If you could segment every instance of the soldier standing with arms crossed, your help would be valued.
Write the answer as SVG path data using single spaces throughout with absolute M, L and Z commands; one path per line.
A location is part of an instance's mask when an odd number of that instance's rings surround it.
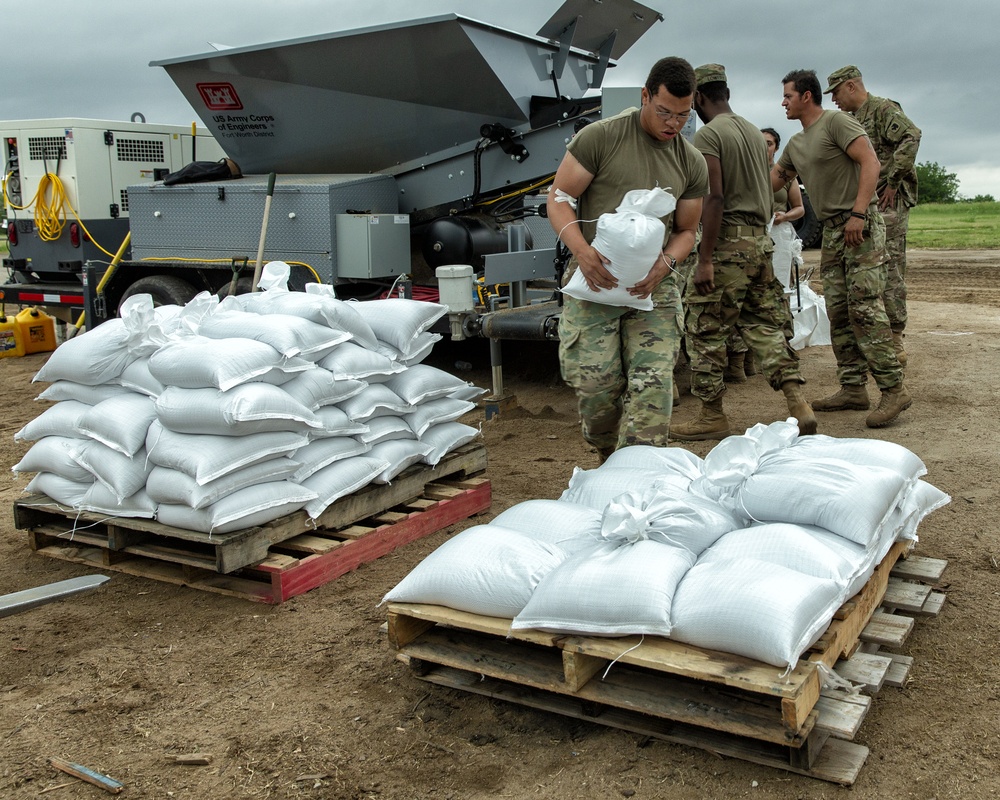
M 692 373 L 692 393 L 703 402 L 699 416 L 690 422 L 671 426 L 670 439 L 686 441 L 724 438 L 730 433 L 728 420 L 722 408 L 728 339 L 738 324 L 744 341 L 754 354 L 772 388 L 784 392 L 789 412 L 798 422 L 800 434 L 815 434 L 818 422 L 800 387 L 804 382 L 799 369 L 799 359 L 784 335 L 788 314 L 780 282 L 775 278 L 772 261 L 773 245 L 766 227 L 771 217 L 774 197 L 769 178 L 769 157 L 764 137 L 756 126 L 734 113 L 729 104 L 730 94 L 723 66 L 709 63 L 696 69 L 695 108 L 704 125 L 695 135 L 695 145 L 704 155 L 709 171 L 710 193 L 702 212 L 702 236 L 697 267 L 689 279 L 685 300 L 685 326 Z
M 854 115 L 867 133 L 881 165 L 877 187 L 878 205 L 884 219 L 886 231 L 887 279 L 883 300 L 890 325 L 897 357 L 903 367 L 907 363 L 903 340 L 907 318 L 906 295 L 906 240 L 909 210 L 917 201 L 917 176 L 915 160 L 922 133 L 904 113 L 896 101 L 871 95 L 865 88 L 860 70 L 850 64 L 829 75 L 826 91 L 840 109 Z
M 824 227 L 821 260 L 821 273 L 840 389 L 836 394 L 813 403 L 815 411 L 867 410 L 870 406 L 866 385 L 869 371 L 881 391 L 880 405 L 865 418 L 868 427 L 883 427 L 897 418 L 912 402 L 903 383 L 903 370 L 897 358 L 882 298 L 886 280 L 884 223 L 876 205 L 875 189 L 881 167 L 863 127 L 849 114 L 821 109 L 820 84 L 813 70 L 796 70 L 783 77 L 783 105 L 788 119 L 799 120 L 804 130 L 792 136 L 771 174 L 772 187 L 777 190 L 801 173 L 810 194 L 814 208 Z

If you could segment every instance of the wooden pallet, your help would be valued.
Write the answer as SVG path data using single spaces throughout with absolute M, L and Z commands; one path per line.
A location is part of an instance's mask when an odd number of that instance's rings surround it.
M 415 466 L 387 485 L 370 486 L 331 505 L 313 525 L 302 511 L 262 526 L 227 534 L 211 535 L 165 526 L 150 520 L 113 519 L 93 514 L 80 514 L 39 495 L 14 503 L 15 526 L 28 531 L 30 548 L 42 555 L 268 603 L 278 603 L 333 579 L 404 544 L 427 535 L 490 507 L 491 483 L 479 474 L 486 468 L 485 447 L 478 443 L 461 448 L 433 468 Z
M 694 647 L 659 637 L 601 638 L 510 629 L 510 620 L 476 615 L 437 606 L 393 603 L 388 606 L 387 635 L 399 658 L 422 680 L 710 750 L 722 754 L 846 785 L 854 783 L 868 755 L 868 748 L 852 742 L 871 704 L 871 696 L 823 688 L 823 667 L 834 668 L 872 694 L 891 682 L 893 656 L 871 650 L 885 642 L 902 644 L 903 619 L 881 607 L 894 566 L 912 545 L 899 543 L 890 551 L 861 592 L 844 605 L 819 643 L 785 676 L 780 669 L 745 657 Z

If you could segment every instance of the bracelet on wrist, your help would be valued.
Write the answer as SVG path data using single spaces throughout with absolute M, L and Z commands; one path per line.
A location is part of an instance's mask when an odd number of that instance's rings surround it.
M 676 258 L 670 254 L 665 252 L 661 251 L 661 257 L 668 266 L 668 268 L 672 270 L 676 268 L 677 262 Z
M 861 212 L 854 211 L 852 210 L 850 214 L 851 217 L 857 218 L 862 220 L 866 220 L 866 214 Z

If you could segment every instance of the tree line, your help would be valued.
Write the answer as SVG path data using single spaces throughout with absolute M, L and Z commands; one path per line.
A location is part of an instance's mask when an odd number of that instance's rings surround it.
M 978 195 L 972 198 L 959 197 L 959 181 L 956 174 L 948 172 L 945 167 L 935 162 L 925 162 L 916 164 L 918 180 L 918 188 L 919 204 L 936 203 L 979 202 L 996 202 L 992 195 Z

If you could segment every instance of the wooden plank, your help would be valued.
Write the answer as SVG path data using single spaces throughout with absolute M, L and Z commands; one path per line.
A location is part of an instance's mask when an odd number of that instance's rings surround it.
M 940 612 L 944 605 L 946 598 L 944 593 L 932 591 L 926 601 L 920 612 L 921 615 L 928 616 L 935 616 Z
M 911 555 L 897 562 L 892 573 L 897 578 L 924 582 L 931 584 L 937 583 L 941 578 L 948 563 L 947 560 L 921 556 Z
M 925 584 L 906 581 L 890 575 L 882 604 L 887 608 L 913 613 L 920 613 L 931 592 L 931 587 Z
M 606 669 L 610 662 L 605 659 L 567 650 L 561 650 L 563 666 L 564 682 L 568 690 L 572 692 L 577 692 L 599 672 Z
M 835 670 L 839 676 L 855 684 L 861 684 L 865 690 L 876 695 L 881 689 L 885 681 L 887 673 L 892 663 L 891 658 L 881 655 L 856 651 L 849 659 L 838 661 L 835 666 Z
M 864 641 L 892 647 L 900 647 L 912 631 L 915 621 L 909 617 L 903 617 L 877 611 L 872 617 L 868 624 L 861 633 L 861 637 Z
M 855 737 L 871 706 L 872 698 L 866 695 L 851 695 L 840 692 L 824 693 L 818 700 L 816 706 L 818 717 L 816 725 L 818 729 L 824 730 L 834 737 L 851 741 Z

